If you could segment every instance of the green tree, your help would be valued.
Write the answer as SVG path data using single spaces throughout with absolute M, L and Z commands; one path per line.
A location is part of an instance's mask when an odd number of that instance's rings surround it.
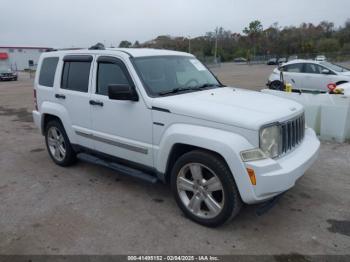
M 130 48 L 132 45 L 132 43 L 126 40 L 124 40 L 120 42 L 119 47 L 120 48 Z
M 340 47 L 339 43 L 337 39 L 333 39 L 323 38 L 325 39 L 321 39 L 318 44 L 318 50 L 321 52 L 335 52 L 339 51 Z
M 249 35 L 253 34 L 257 34 L 262 32 L 263 30 L 263 28 L 262 24 L 259 20 L 255 20 L 255 21 L 250 22 L 249 26 L 244 28 L 243 33 L 244 33 L 249 36 Z
M 140 46 L 140 44 L 138 40 L 136 40 L 133 45 L 134 48 L 139 48 Z

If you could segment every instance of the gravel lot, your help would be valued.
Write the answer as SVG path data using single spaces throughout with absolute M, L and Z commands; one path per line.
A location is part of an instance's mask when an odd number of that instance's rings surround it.
M 304 260 L 304 255 L 321 254 L 350 254 L 350 144 L 322 143 L 320 157 L 312 168 L 300 179 L 295 187 L 284 195 L 272 210 L 260 217 L 255 214 L 256 206 L 245 207 L 237 218 L 229 224 L 216 229 L 205 228 L 190 221 L 183 216 L 174 201 L 168 187 L 161 184 L 151 185 L 125 177 L 107 169 L 80 162 L 76 166 L 69 168 L 58 167 L 50 160 L 46 151 L 43 138 L 34 127 L 30 113 L 33 107 L 32 96 L 32 81 L 22 74 L 18 82 L 0 82 L 0 248 L 0 254 L 193 254 L 259 254 L 296 256 Z M 213 69 L 224 83 L 246 88 L 261 89 L 273 67 L 261 65 L 248 66 L 244 65 L 223 64 L 221 68 Z

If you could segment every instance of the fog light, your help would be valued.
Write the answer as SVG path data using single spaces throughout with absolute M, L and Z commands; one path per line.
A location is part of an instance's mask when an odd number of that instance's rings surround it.
M 252 184 L 252 185 L 256 185 L 256 180 L 255 171 L 253 169 L 247 168 L 247 170 L 250 180 Z

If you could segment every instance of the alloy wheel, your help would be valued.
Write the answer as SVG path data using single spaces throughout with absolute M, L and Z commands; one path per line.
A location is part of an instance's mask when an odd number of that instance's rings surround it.
M 57 161 L 61 161 L 65 158 L 66 154 L 66 144 L 63 135 L 57 127 L 53 126 L 49 128 L 47 135 L 47 141 L 49 149 L 51 154 Z
M 208 219 L 216 217 L 222 210 L 224 205 L 224 190 L 221 182 L 218 176 L 211 169 L 204 165 L 199 163 L 189 163 L 182 167 L 178 173 L 176 185 L 177 185 L 177 190 L 180 198 L 185 207 L 193 214 L 199 217 Z

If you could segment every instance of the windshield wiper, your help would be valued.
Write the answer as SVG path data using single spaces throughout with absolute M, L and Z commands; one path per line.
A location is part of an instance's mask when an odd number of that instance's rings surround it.
M 169 91 L 166 91 L 158 93 L 160 96 L 164 96 L 165 95 L 178 93 L 186 91 L 192 91 L 190 90 L 196 91 L 209 87 L 214 87 L 214 86 L 218 87 L 222 87 L 222 85 L 216 84 L 211 84 L 207 83 L 199 86 L 189 87 L 181 87 L 173 89 Z
M 205 84 L 198 86 L 194 87 L 197 89 L 203 89 L 209 87 L 222 87 L 222 85 L 216 84 L 205 83 Z
M 179 93 L 185 91 L 191 90 L 194 88 L 190 87 L 186 87 L 184 88 L 176 88 L 169 91 L 166 91 L 158 93 L 160 96 L 164 96 L 165 95 Z

